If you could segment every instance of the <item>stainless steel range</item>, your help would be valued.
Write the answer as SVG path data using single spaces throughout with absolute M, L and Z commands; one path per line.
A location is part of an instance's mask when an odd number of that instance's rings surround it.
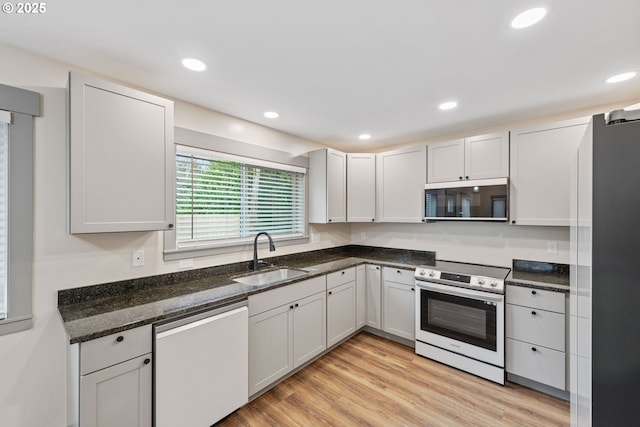
M 437 261 L 435 266 L 420 266 L 415 270 L 416 298 L 416 353 L 429 358 L 477 375 L 500 384 L 504 384 L 504 284 L 510 268 L 485 266 L 445 261 Z

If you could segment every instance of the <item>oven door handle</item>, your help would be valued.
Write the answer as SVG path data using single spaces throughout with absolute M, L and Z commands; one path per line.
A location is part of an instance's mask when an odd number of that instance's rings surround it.
M 499 303 L 503 302 L 503 296 L 496 294 L 491 294 L 484 292 L 480 293 L 476 291 L 469 291 L 462 288 L 447 286 L 446 290 L 440 288 L 432 285 L 431 287 L 429 283 L 420 283 L 416 285 L 422 289 L 439 292 L 445 294 L 469 298 L 476 300 L 495 302 Z

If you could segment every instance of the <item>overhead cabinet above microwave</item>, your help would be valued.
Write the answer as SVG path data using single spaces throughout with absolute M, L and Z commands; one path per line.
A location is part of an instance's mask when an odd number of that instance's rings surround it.
M 509 132 L 497 133 L 477 136 L 432 144 L 428 144 L 428 183 L 446 182 L 493 178 L 509 177 Z
M 504 222 L 508 220 L 508 178 L 494 178 L 496 179 L 473 180 L 458 182 L 431 184 L 425 186 L 424 200 L 425 220 L 472 220 Z

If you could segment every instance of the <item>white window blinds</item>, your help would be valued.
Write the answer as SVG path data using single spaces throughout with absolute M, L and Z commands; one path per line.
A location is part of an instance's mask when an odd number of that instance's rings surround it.
M 305 230 L 305 169 L 297 167 L 235 156 L 187 147 L 177 146 L 176 179 L 176 231 L 178 247 L 237 243 L 249 240 L 259 231 L 266 231 L 275 237 L 302 237 Z
M 8 234 L 7 230 L 8 222 L 8 144 L 9 140 L 8 129 L 8 121 L 10 121 L 10 115 L 6 118 L 3 114 L 0 118 L 0 320 L 5 319 L 7 311 L 6 303 L 7 299 L 7 242 Z

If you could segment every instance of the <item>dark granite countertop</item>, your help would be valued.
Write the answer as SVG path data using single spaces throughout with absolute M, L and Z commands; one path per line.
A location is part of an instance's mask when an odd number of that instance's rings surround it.
M 250 295 L 365 263 L 374 263 L 385 266 L 414 269 L 419 265 L 435 265 L 435 252 L 406 250 L 355 245 L 340 247 L 262 259 L 273 266 L 306 269 L 309 274 L 258 289 L 254 286 L 234 282 L 232 278 L 251 272 L 251 261 L 122 281 L 63 290 L 58 292 L 58 309 L 71 344 L 77 343 L 159 321 L 209 309 L 246 298 Z
M 507 277 L 505 281 L 505 285 L 521 286 L 566 293 L 569 293 L 569 265 L 565 264 L 514 259 L 512 271 Z

